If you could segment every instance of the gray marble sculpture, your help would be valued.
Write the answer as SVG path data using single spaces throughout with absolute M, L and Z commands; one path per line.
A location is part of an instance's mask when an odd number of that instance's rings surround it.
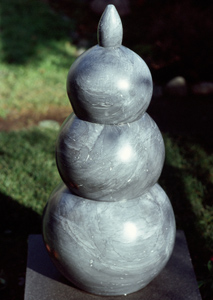
M 146 286 L 164 268 L 172 253 L 175 236 L 175 223 L 173 211 L 169 199 L 157 182 L 161 172 L 164 160 L 164 143 L 158 127 L 146 111 L 152 95 L 152 79 L 148 68 L 143 60 L 135 53 L 121 45 L 123 32 L 120 18 L 114 6 L 108 5 L 100 20 L 98 28 L 98 44 L 87 51 L 76 60 L 69 71 L 67 83 L 68 95 L 75 113 L 66 119 L 59 134 L 56 149 L 57 166 L 63 182 L 51 195 L 45 210 L 43 220 L 43 235 L 46 246 L 54 263 L 64 276 L 79 288 L 88 292 L 101 295 L 118 295 L 132 293 Z

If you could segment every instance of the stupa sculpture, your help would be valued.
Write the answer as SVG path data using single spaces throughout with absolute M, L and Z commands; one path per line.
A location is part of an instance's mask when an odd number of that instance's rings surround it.
M 144 61 L 135 53 L 122 45 L 123 30 L 120 18 L 114 6 L 108 4 L 101 18 L 98 27 L 98 44 L 85 52 L 71 66 L 67 81 L 67 91 L 74 113 L 69 116 L 61 127 L 56 146 L 56 156 L 57 166 L 63 182 L 55 190 L 50 197 L 44 212 L 43 221 L 43 236 L 46 247 L 55 265 L 63 275 L 77 287 L 90 293 L 102 295 L 119 295 L 132 293 L 144 287 L 157 276 L 169 260 L 173 249 L 176 230 L 173 211 L 167 195 L 157 182 L 163 167 L 165 152 L 162 136 L 156 124 L 146 111 L 151 99 L 153 86 L 150 72 Z

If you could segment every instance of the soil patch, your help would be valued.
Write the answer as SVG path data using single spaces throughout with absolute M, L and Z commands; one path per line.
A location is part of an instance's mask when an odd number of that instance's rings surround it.
M 48 111 L 44 113 L 41 113 L 33 110 L 29 110 L 20 112 L 15 111 L 10 113 L 7 118 L 0 118 L 0 131 L 4 131 L 19 130 L 25 128 L 30 128 L 30 127 L 38 125 L 40 121 L 47 120 L 52 120 L 56 121 L 61 125 L 66 118 L 72 111 L 73 110 L 69 107 L 49 107 Z

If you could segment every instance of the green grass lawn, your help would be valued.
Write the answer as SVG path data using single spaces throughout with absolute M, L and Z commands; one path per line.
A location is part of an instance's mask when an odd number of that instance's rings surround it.
M 33 210 L 37 213 L 41 215 L 48 197 L 47 195 L 60 180 L 55 161 L 55 147 L 56 131 L 49 129 L 40 129 L 35 127 L 34 129 L 7 133 L 2 131 L 0 134 L 0 143 L 1 147 L 0 150 L 1 159 L 0 166 L 0 191 L 1 193 L 14 199 L 20 204 Z
M 0 117 L 5 118 L 14 113 L 18 114 L 35 111 L 39 113 L 47 112 L 50 107 L 67 106 L 70 112 L 70 106 L 66 93 L 66 77 L 70 66 L 76 57 L 76 48 L 69 39 L 70 32 L 75 26 L 75 22 L 51 10 L 44 2 L 36 0 L 1 0 L 0 9 Z M 4 300 L 23 299 L 24 282 L 27 252 L 27 236 L 32 233 L 41 233 L 41 214 L 51 192 L 60 181 L 55 161 L 55 142 L 58 130 L 33 127 L 29 129 L 7 132 L 0 132 L 0 298 Z M 203 299 L 209 300 L 213 288 L 212 263 L 207 264 L 213 252 L 213 209 L 212 205 L 213 185 L 213 158 L 211 149 L 194 137 L 183 136 L 179 134 L 164 134 L 166 153 L 165 165 L 160 179 L 160 183 L 167 193 L 173 205 L 178 229 L 184 229 L 198 280 L 203 282 L 201 288 Z
M 76 49 L 69 40 L 69 35 L 74 26 L 72 21 L 51 11 L 49 7 L 40 1 L 32 0 L 11 0 L 9 4 L 7 0 L 2 0 L 0 7 L 0 26 L 1 30 L 0 47 L 0 117 L 5 117 L 14 111 L 18 113 L 34 109 L 40 112 L 46 112 L 50 106 L 64 106 L 69 105 L 66 94 L 66 77 L 70 66 L 73 62 L 75 58 Z

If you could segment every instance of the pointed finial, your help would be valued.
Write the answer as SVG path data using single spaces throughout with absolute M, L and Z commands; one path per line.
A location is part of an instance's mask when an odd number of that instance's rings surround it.
M 98 25 L 98 42 L 100 46 L 105 47 L 118 47 L 121 45 L 123 36 L 123 29 L 120 17 L 114 5 L 110 4 L 106 8 L 102 15 Z

